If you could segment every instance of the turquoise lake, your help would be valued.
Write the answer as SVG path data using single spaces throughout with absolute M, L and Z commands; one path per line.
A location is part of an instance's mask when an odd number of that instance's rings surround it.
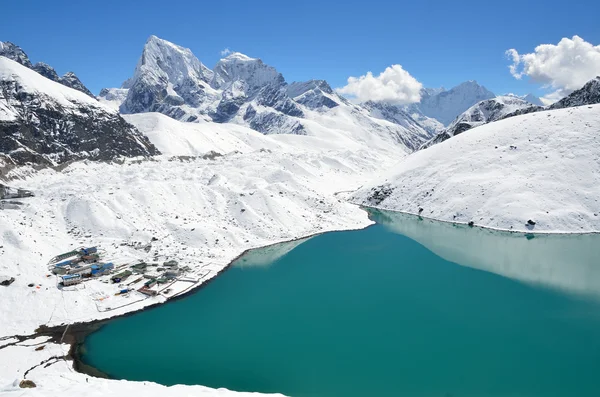
M 369 216 L 378 223 L 364 230 L 328 233 L 304 240 L 251 251 L 209 284 L 185 298 L 131 316 L 113 320 L 86 339 L 83 360 L 114 378 L 172 384 L 197 384 L 240 391 L 276 392 L 295 397 L 356 397 L 410 396 L 468 397 L 497 396 L 573 397 L 600 396 L 600 235 L 528 235 L 503 233 L 436 222 L 400 214 L 371 211 Z

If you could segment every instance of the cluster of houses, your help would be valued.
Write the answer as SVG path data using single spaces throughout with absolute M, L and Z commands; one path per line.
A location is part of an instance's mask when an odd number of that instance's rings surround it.
M 63 286 L 68 286 L 78 284 L 87 278 L 98 277 L 111 272 L 114 268 L 114 264 L 110 262 L 100 262 L 100 256 L 96 247 L 84 248 L 62 254 L 54 258 L 52 262 L 54 262 L 52 272 L 60 276 Z
M 64 287 L 78 284 L 88 279 L 110 274 L 110 281 L 115 284 L 119 284 L 120 289 L 117 295 L 128 293 L 136 288 L 139 292 L 149 296 L 154 296 L 158 294 L 159 286 L 173 282 L 183 273 L 191 269 L 187 267 L 179 268 L 177 261 L 172 260 L 165 262 L 161 265 L 157 264 L 148 265 L 145 261 L 130 265 L 121 265 L 117 267 L 111 262 L 103 262 L 96 246 L 87 248 L 82 248 L 59 255 L 51 260 L 52 272 L 60 277 L 60 282 Z M 126 280 L 133 276 L 134 280 L 126 284 Z M 142 287 L 138 286 L 143 282 Z

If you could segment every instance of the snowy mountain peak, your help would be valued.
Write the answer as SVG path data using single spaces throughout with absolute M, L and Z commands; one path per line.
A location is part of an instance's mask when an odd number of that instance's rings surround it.
M 123 83 L 122 88 L 129 90 L 126 98 L 121 107 L 122 113 L 135 113 L 153 111 L 159 111 L 172 117 L 180 118 L 184 116 L 193 119 L 198 117 L 194 115 L 187 115 L 179 106 L 189 103 L 197 106 L 199 98 L 212 97 L 213 93 L 208 83 L 213 79 L 213 72 L 200 62 L 190 50 L 154 36 L 150 36 L 146 42 L 132 78 Z
M 142 54 L 139 60 L 134 73 L 134 79 L 139 78 L 146 78 L 159 80 L 165 77 L 171 84 L 181 84 L 187 79 L 209 82 L 212 78 L 212 72 L 196 58 L 190 49 L 179 46 L 156 36 L 151 35 L 144 46 Z
M 221 59 L 226 60 L 235 60 L 246 61 L 250 61 L 257 60 L 239 52 L 233 52 Z
M 540 106 L 544 106 L 540 98 L 530 93 L 523 97 L 524 100 L 535 105 Z
M 256 58 L 252 58 L 238 52 L 234 52 L 219 61 L 214 68 L 214 78 L 212 82 L 213 87 L 217 89 L 226 89 L 232 86 L 236 82 L 244 83 L 240 87 L 247 95 L 258 88 L 269 84 L 280 85 L 284 83 L 284 78 L 276 69 L 266 64 L 260 59 Z
M 494 98 L 496 95 L 474 80 L 470 80 L 460 84 L 447 91 L 442 91 L 436 94 L 428 95 L 423 97 L 420 103 L 415 106 L 423 115 L 437 120 L 446 126 L 450 123 L 460 114 L 476 103 L 486 99 Z

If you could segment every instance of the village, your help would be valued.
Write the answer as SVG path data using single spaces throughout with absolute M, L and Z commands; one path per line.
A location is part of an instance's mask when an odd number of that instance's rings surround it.
M 81 247 L 74 250 L 57 255 L 48 262 L 48 268 L 57 278 L 56 286 L 63 291 L 69 291 L 80 288 L 82 284 L 93 280 L 112 285 L 116 288 L 113 296 L 125 298 L 136 297 L 135 302 L 160 295 L 166 299 L 172 298 L 185 292 L 190 289 L 209 273 L 207 272 L 186 276 L 192 270 L 187 266 L 180 267 L 176 260 L 169 260 L 162 263 L 147 263 L 143 261 L 136 261 L 119 264 L 104 259 L 106 254 L 103 249 L 95 247 Z M 97 305 L 98 311 L 108 311 L 134 303 L 129 299 L 122 302 L 113 302 L 109 305 Z M 99 302 L 106 301 L 111 295 L 103 295 L 92 297 Z

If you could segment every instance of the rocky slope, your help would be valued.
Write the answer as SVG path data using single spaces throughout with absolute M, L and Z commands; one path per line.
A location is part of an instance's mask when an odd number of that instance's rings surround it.
M 85 86 L 73 72 L 67 72 L 64 76 L 59 77 L 55 70 L 49 65 L 40 61 L 34 65 L 30 62 L 29 58 L 25 52 L 18 46 L 10 42 L 0 42 L 0 56 L 3 56 L 13 60 L 28 68 L 34 70 L 43 76 L 51 80 L 66 86 L 80 91 L 93 98 L 94 96 Z
M 444 141 L 475 127 L 505 118 L 508 114 L 513 114 L 517 112 L 530 113 L 538 110 L 539 106 L 534 105 L 524 100 L 514 96 L 501 96 L 482 101 L 472 106 L 456 118 L 449 126 L 423 145 L 420 149 L 423 149 Z
M 0 57 L 0 161 L 4 164 L 20 165 L 30 163 L 51 165 L 71 160 L 87 158 L 97 160 L 109 160 L 121 156 L 145 156 L 159 153 L 155 147 L 141 134 L 115 111 L 84 94 L 48 79 L 33 70 L 5 57 Z
M 575 91 L 566 97 L 551 105 L 548 109 L 556 109 L 595 104 L 600 103 L 600 76 L 598 76 L 588 82 L 580 89 Z

